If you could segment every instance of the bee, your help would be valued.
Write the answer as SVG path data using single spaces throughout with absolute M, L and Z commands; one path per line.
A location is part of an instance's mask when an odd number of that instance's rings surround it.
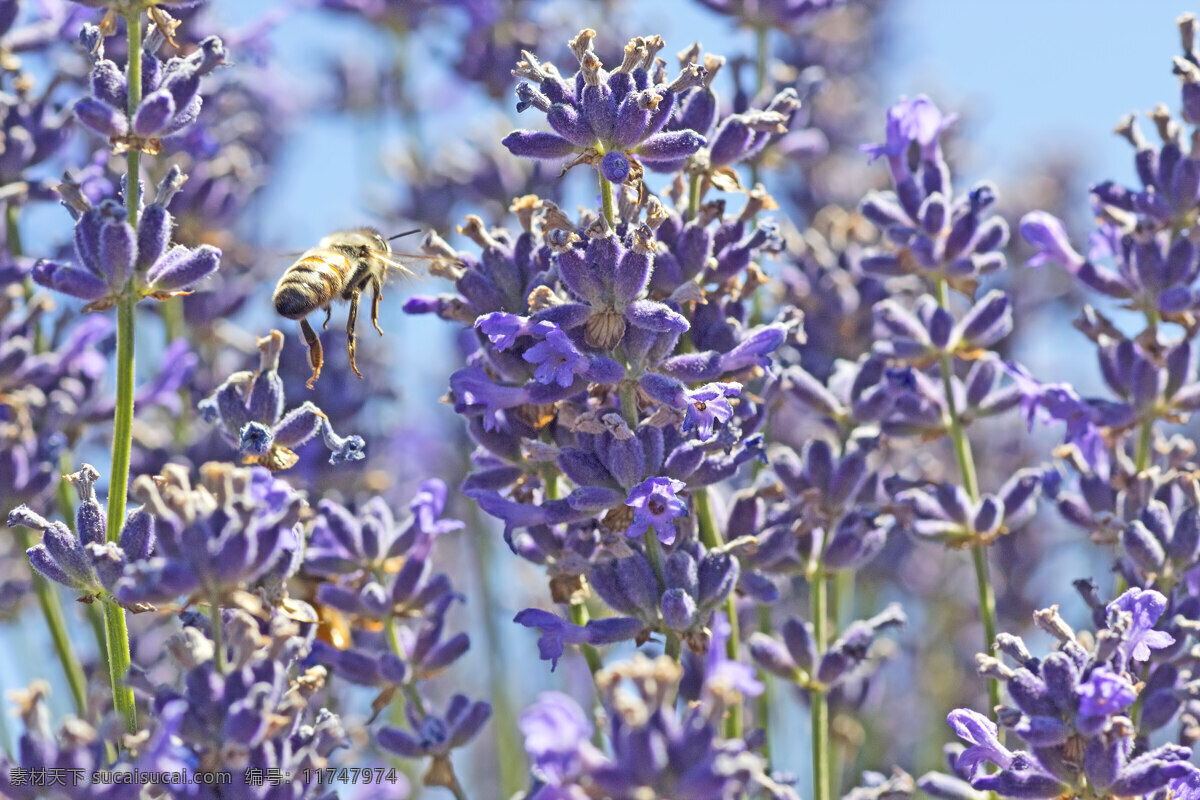
M 410 278 L 417 274 L 399 261 L 389 245 L 389 241 L 420 232 L 415 229 L 386 238 L 377 230 L 363 227 L 333 233 L 321 239 L 317 246 L 306 251 L 286 270 L 275 288 L 273 300 L 276 311 L 285 318 L 298 320 L 305 340 L 313 373 L 306 385 L 311 390 L 320 374 L 323 363 L 323 351 L 318 335 L 306 317 L 322 308 L 326 313 L 323 330 L 328 328 L 333 302 L 340 300 L 350 302 L 347 326 L 347 346 L 351 368 L 358 377 L 363 378 L 355 363 L 357 315 L 361 296 L 367 288 L 371 289 L 371 322 L 382 337 L 383 332 L 379 325 L 378 314 L 383 285 L 388 269 L 393 269 Z M 432 259 L 432 257 L 404 254 L 404 259 Z

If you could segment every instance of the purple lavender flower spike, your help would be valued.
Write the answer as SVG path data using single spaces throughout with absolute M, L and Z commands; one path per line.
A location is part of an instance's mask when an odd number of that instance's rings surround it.
M 32 275 L 39 284 L 90 302 L 84 310 L 102 310 L 112 306 L 129 290 L 139 298 L 163 299 L 187 292 L 218 269 L 222 251 L 207 244 L 194 248 L 179 245 L 165 249 L 173 221 L 165 207 L 174 193 L 172 186 L 185 178 L 176 166 L 159 186 L 157 201 L 142 210 L 137 230 L 126 221 L 124 207 L 108 198 L 82 212 L 75 225 L 75 250 L 80 266 L 59 263 L 43 259 L 35 264 Z
M 267 336 L 259 339 L 260 363 L 258 370 L 236 372 L 197 406 L 205 420 L 217 426 L 221 437 L 236 448 L 245 463 L 256 463 L 274 471 L 292 468 L 300 459 L 295 449 L 318 435 L 330 453 L 329 463 L 336 464 L 364 459 L 365 442 L 357 435 L 342 437 L 335 433 L 327 416 L 309 400 L 286 414 L 282 380 L 278 373 L 284 335 L 274 330 Z
M 685 482 L 665 477 L 654 477 L 646 480 L 632 488 L 626 501 L 626 505 L 634 509 L 634 518 L 625 532 L 628 537 L 639 537 L 653 526 L 656 536 L 664 544 L 669 545 L 675 542 L 676 532 L 673 520 L 679 517 L 688 515 L 687 505 L 676 494 L 685 487 Z
M 513 73 L 528 82 L 517 89 L 519 111 L 535 108 L 543 112 L 554 132 L 514 131 L 501 141 L 514 155 L 531 158 L 552 159 L 576 155 L 570 167 L 580 163 L 594 164 L 607 181 L 624 184 L 634 173 L 634 160 L 652 168 L 674 169 L 678 160 L 697 152 L 707 143 L 703 135 L 695 130 L 661 130 L 684 95 L 704 83 L 705 69 L 692 63 L 684 65 L 682 75 L 667 84 L 654 69 L 655 54 L 665 45 L 660 37 L 636 37 L 625 47 L 623 63 L 614 72 L 605 71 L 592 46 L 596 31 L 586 28 L 568 43 L 580 67 L 573 80 L 563 78 L 552 65 L 542 63 L 526 50 Z
M 221 39 L 215 36 L 206 37 L 190 55 L 160 62 L 155 54 L 164 41 L 162 32 L 156 28 L 145 40 L 142 55 L 142 101 L 130 119 L 126 115 L 127 88 L 122 72 L 114 62 L 103 57 L 102 48 L 98 48 L 91 72 L 92 95 L 80 99 L 75 105 L 76 116 L 84 125 L 109 138 L 113 145 L 155 152 L 161 147 L 160 138 L 178 134 L 197 119 L 201 107 L 200 80 L 225 63 L 226 54 Z M 81 33 L 81 41 L 100 41 L 95 27 L 88 23 Z
M 1038 250 L 1028 261 L 1030 267 L 1040 267 L 1051 261 L 1057 262 L 1074 275 L 1084 262 L 1084 258 L 1071 247 L 1062 221 L 1045 212 L 1035 211 L 1027 214 L 1020 221 L 1020 234 Z
M 210 600 L 269 575 L 285 563 L 293 570 L 300 565 L 292 556 L 301 543 L 296 528 L 304 502 L 287 485 L 272 478 L 267 470 L 212 463 L 201 469 L 201 482 L 193 486 L 187 470 L 177 465 L 168 465 L 157 482 L 143 475 L 134 482 L 133 495 L 145 504 L 145 510 L 155 519 L 155 548 L 153 557 L 130 564 L 111 591 L 124 604 L 160 603 L 203 590 Z M 231 517 L 224 509 L 230 507 L 244 510 Z
M 406 712 L 411 732 L 397 727 L 383 727 L 374 735 L 379 745 L 388 751 L 407 758 L 431 758 L 431 764 L 423 779 L 426 786 L 459 787 L 449 756 L 451 751 L 464 746 L 476 737 L 491 716 L 492 710 L 490 704 L 480 701 L 472 702 L 465 695 L 457 694 L 449 700 L 444 717 L 433 714 L 419 714 L 410 708 Z
M 129 515 L 115 543 L 106 542 L 106 515 L 96 496 L 95 485 L 100 476 L 98 470 L 85 463 L 79 472 L 64 476 L 64 480 L 73 485 L 79 497 L 79 504 L 76 515 L 76 534 L 60 521 L 50 522 L 22 505 L 8 513 L 8 527 L 17 525 L 43 531 L 42 541 L 28 549 L 27 553 L 32 567 L 46 578 L 84 593 L 84 597 L 95 596 L 104 591 L 112 591 L 127 565 L 148 558 L 155 547 L 155 524 L 142 508 Z

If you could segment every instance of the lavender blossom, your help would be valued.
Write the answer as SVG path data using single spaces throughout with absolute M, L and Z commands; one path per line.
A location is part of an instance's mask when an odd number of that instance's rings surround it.
M 518 112 L 533 107 L 544 113 L 554 132 L 513 131 L 502 142 L 514 155 L 533 158 L 558 159 L 575 156 L 569 167 L 582 163 L 595 164 L 607 181 L 638 180 L 644 165 L 653 169 L 664 163 L 670 169 L 676 160 L 692 154 L 705 144 L 704 137 L 692 130 L 663 131 L 684 91 L 703 82 L 704 68 L 687 64 L 680 76 L 668 84 L 661 68 L 655 68 L 655 54 L 665 46 L 660 36 L 633 38 L 625 48 L 623 62 L 613 73 L 604 69 L 593 47 L 596 31 L 586 28 L 568 43 L 581 68 L 573 80 L 562 77 L 553 65 L 541 62 L 526 50 L 513 74 L 528 81 L 518 86 Z
M 115 62 L 105 58 L 102 34 L 95 26 L 85 25 L 80 34 L 80 41 L 93 63 L 90 79 L 91 93 L 76 102 L 74 112 L 82 124 L 109 139 L 116 150 L 137 149 L 153 154 L 159 151 L 162 138 L 178 134 L 197 119 L 202 101 L 199 91 L 201 79 L 225 63 L 226 53 L 220 37 L 207 37 L 191 55 L 160 62 L 155 53 L 164 38 L 165 32 L 158 27 L 146 38 L 141 54 L 141 102 L 132 115 L 127 114 L 127 79 Z
M 155 549 L 155 521 L 144 509 L 135 510 L 126 520 L 115 543 L 107 541 L 107 524 L 105 512 L 98 502 L 94 486 L 100 475 L 94 467 L 85 463 L 79 472 L 64 477 L 78 491 L 79 501 L 75 523 L 76 535 L 62 522 L 49 522 L 23 505 L 8 513 L 8 527 L 19 525 L 41 531 L 44 539 L 27 551 L 31 566 L 44 577 L 83 593 L 82 598 L 89 602 L 102 593 L 113 592 L 126 567 L 148 558 Z
M 288 469 L 297 463 L 299 455 L 293 450 L 319 434 L 330 453 L 329 463 L 336 464 L 364 459 L 365 442 L 358 436 L 340 437 L 333 430 L 328 417 L 309 401 L 285 414 L 285 400 L 282 382 L 278 374 L 283 335 L 274 329 L 268 336 L 259 339 L 260 367 L 256 372 L 245 371 L 234 373 L 209 396 L 200 402 L 199 408 L 205 420 L 218 426 L 223 438 L 237 448 L 243 463 L 258 464 L 274 471 Z
M 84 310 L 92 311 L 110 308 L 129 291 L 139 298 L 149 297 L 161 300 L 184 293 L 217 270 L 222 252 L 209 244 L 191 248 L 180 245 L 171 246 L 172 218 L 166 207 L 186 177 L 174 168 L 159 186 L 155 202 L 142 209 L 136 228 L 127 222 L 124 208 L 114 200 L 104 200 L 94 207 L 87 203 L 76 210 L 75 249 L 79 264 L 65 264 L 43 259 L 34 264 L 32 275 L 37 284 L 89 302 Z

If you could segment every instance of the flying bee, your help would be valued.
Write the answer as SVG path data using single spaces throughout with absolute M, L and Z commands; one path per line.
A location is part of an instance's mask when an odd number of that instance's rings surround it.
M 308 351 L 312 374 L 306 385 L 311 390 L 320 374 L 323 363 L 323 352 L 319 337 L 306 317 L 322 308 L 326 313 L 323 330 L 328 328 L 332 304 L 339 300 L 348 301 L 347 346 L 351 368 L 358 377 L 363 378 L 355 363 L 357 315 L 361 295 L 369 287 L 372 291 L 371 322 L 382 337 L 383 332 L 379 325 L 378 314 L 383 285 L 389 267 L 410 278 L 417 275 L 396 258 L 429 260 L 435 257 L 393 253 L 389 244 L 392 240 L 420 232 L 415 229 L 387 238 L 373 228 L 364 227 L 332 233 L 321 239 L 317 246 L 304 252 L 283 274 L 272 297 L 275 309 L 283 317 L 299 321 Z

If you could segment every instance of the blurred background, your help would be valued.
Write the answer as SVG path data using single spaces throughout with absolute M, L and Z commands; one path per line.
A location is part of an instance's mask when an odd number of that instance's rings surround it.
M 727 109 L 755 95 L 757 32 L 744 20 L 692 0 L 585 2 L 561 0 L 343 0 L 296 2 L 212 0 L 184 17 L 183 37 L 190 42 L 215 31 L 224 37 L 234 66 L 220 72 L 195 151 L 212 154 L 206 162 L 181 164 L 194 176 L 175 206 L 184 240 L 218 242 L 227 256 L 211 288 L 139 330 L 138 384 L 154 378 L 172 332 L 191 331 L 208 387 L 257 362 L 253 339 L 278 326 L 288 338 L 282 361 L 290 407 L 310 397 L 329 413 L 339 433 L 365 436 L 369 459 L 332 471 L 313 449 L 287 477 L 297 485 L 351 502 L 371 492 L 403 503 L 419 480 L 436 475 L 456 487 L 470 449 L 459 419 L 439 401 L 460 358 L 457 344 L 435 317 L 408 317 L 400 309 L 406 295 L 449 290 L 436 278 L 389 284 L 381 315 L 385 338 L 364 332 L 357 350 L 365 381 L 350 380 L 342 342 L 345 310 L 335 311 L 326 339 L 327 376 L 311 394 L 302 387 L 308 367 L 296 328 L 273 315 L 268 297 L 291 258 L 334 229 L 370 224 L 390 233 L 418 226 L 466 247 L 455 228 L 468 213 L 515 227 L 507 201 L 531 191 L 569 208 L 595 202 L 590 177 L 516 160 L 498 142 L 514 127 L 539 127 L 540 118 L 516 114 L 512 69 L 523 47 L 571 72 L 567 40 L 585 26 L 598 30 L 597 49 L 612 64 L 629 36 L 659 33 L 667 40 L 667 60 L 694 41 L 730 60 L 715 84 Z M 943 111 L 961 114 L 949 147 L 957 182 L 994 181 L 1009 221 L 1042 207 L 1087 230 L 1087 185 L 1101 180 L 1134 181 L 1132 149 L 1111 131 L 1121 116 L 1178 98 L 1170 59 L 1179 49 L 1175 18 L 1188 7 L 1172 3 L 938 2 L 934 0 L 862 0 L 806 16 L 791 28 L 766 31 L 768 83 L 798 86 L 805 103 L 802 121 L 757 175 L 782 207 L 775 214 L 789 232 L 793 250 L 766 270 L 794 288 L 811 278 L 815 231 L 831 243 L 830 208 L 853 210 L 862 193 L 887 181 L 883 166 L 869 166 L 857 145 L 883 139 L 885 110 L 902 95 L 929 94 Z M 967 674 L 976 642 L 969 568 L 962 555 L 900 543 L 901 561 L 882 557 L 873 568 L 879 602 L 921 595 L 925 605 L 906 605 L 913 623 L 879 686 L 863 686 L 856 717 L 867 720 L 844 741 L 846 774 L 900 765 L 915 775 L 936 765 L 946 732 L 943 719 L 958 691 L 946 675 Z M 472 635 L 473 649 L 444 681 L 448 688 L 506 705 L 456 768 L 470 787 L 525 774 L 512 717 L 540 691 L 554 686 L 584 697 L 591 680 L 582 662 L 567 658 L 553 675 L 537 657 L 534 634 L 510 622 L 517 610 L 549 602 L 540 574 L 508 552 L 496 524 L 456 496 L 450 514 L 468 522 L 467 531 L 440 539 L 443 563 L 467 598 L 453 618 Z M 1015 246 L 1009 280 L 1017 303 L 1017 331 L 1010 351 L 1040 379 L 1071 381 L 1084 393 L 1101 391 L 1100 374 L 1070 323 L 1082 301 L 1061 273 L 1027 271 Z M 1104 573 L 1106 565 L 1081 562 L 1079 535 L 1050 511 L 998 553 L 1002 628 L 1021 628 L 1034 607 L 1060 601 L 1069 620 L 1082 619 L 1086 611 L 1055 573 Z M 15 653 L 50 653 L 37 615 L 22 615 L 2 629 L 0 688 L 8 690 L 40 677 L 59 679 L 46 660 Z M 182 437 L 197 464 L 213 439 L 198 417 L 140 416 L 138 474 L 160 467 L 168 441 Z M 984 485 L 997 486 L 1014 464 L 1044 460 L 1054 440 L 1019 436 L 1019 420 L 981 430 Z M 776 764 L 807 782 L 807 717 L 799 698 L 780 692 Z M 26 207 L 20 223 L 28 256 L 53 255 L 69 245 L 71 220 L 53 201 Z M 105 167 L 97 142 L 76 130 L 80 167 Z M 75 448 L 79 459 L 107 463 L 103 440 L 86 440 Z M 55 684 L 54 710 L 66 713 L 68 693 Z M 73 621 L 81 650 L 90 644 L 82 617 Z M 808 363 L 855 352 L 821 352 L 818 341 Z M 46 178 L 58 178 L 64 164 L 41 165 Z M 160 176 L 170 159 L 151 159 L 151 174 Z M 62 63 L 83 60 L 64 44 Z

